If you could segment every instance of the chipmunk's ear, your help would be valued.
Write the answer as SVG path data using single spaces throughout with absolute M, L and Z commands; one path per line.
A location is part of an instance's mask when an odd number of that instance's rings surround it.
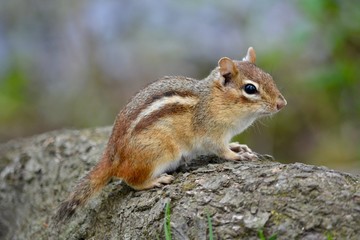
M 231 79 L 231 78 L 235 76 L 238 72 L 237 68 L 235 64 L 231 59 L 227 57 L 224 57 L 220 59 L 218 63 L 220 69 L 220 73 L 222 77 L 223 75 L 225 82 L 224 80 L 224 85 L 226 85 Z
M 249 47 L 248 52 L 247 50 L 247 54 L 243 59 L 243 61 L 247 61 L 254 64 L 256 61 L 256 55 L 255 51 L 253 47 Z

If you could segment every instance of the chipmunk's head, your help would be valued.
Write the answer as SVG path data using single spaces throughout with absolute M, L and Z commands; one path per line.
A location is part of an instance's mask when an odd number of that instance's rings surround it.
M 217 83 L 217 87 L 224 95 L 229 103 L 235 107 L 236 105 L 243 111 L 255 116 L 260 116 L 272 114 L 277 112 L 284 107 L 287 103 L 285 99 L 276 86 L 275 83 L 270 74 L 266 73 L 255 65 L 256 57 L 255 50 L 251 47 L 247 50 L 247 54 L 242 61 L 231 60 L 230 58 L 224 57 L 220 59 L 218 63 L 219 67 L 219 71 L 221 76 Z

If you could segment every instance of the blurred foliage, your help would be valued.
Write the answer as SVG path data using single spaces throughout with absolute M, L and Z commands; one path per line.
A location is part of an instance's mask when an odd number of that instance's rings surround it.
M 319 116 L 324 123 L 319 126 L 323 133 L 320 139 L 318 148 L 312 150 L 315 154 L 314 159 L 321 164 L 326 164 L 327 161 L 333 164 L 346 165 L 350 168 L 358 166 L 360 159 L 360 150 L 359 146 L 360 138 L 359 132 L 360 126 L 360 101 L 359 97 L 360 91 L 360 67 L 360 27 L 358 23 L 360 20 L 360 8 L 358 4 L 351 4 L 350 2 L 330 1 L 321 0 L 323 1 L 304 1 L 304 11 L 309 13 L 314 25 L 318 25 L 318 29 L 321 29 L 320 34 L 324 34 L 325 38 L 330 49 L 330 54 L 325 61 L 314 74 L 310 79 L 314 86 L 315 91 L 323 91 L 323 97 L 327 102 L 322 105 L 327 107 L 326 111 L 319 111 L 324 114 Z
M 288 101 L 288 106 L 270 119 L 263 119 L 235 139 L 246 143 L 254 150 L 275 155 L 276 159 L 285 162 L 305 162 L 359 173 L 360 165 L 360 16 L 360 3 L 336 0 L 268 1 L 190 1 L 180 2 L 160 0 L 155 4 L 148 1 L 102 1 L 98 0 L 80 1 L 71 6 L 59 2 L 35 1 L 31 4 L 17 0 L 7 0 L 0 3 L 0 142 L 14 137 L 25 136 L 62 127 L 80 128 L 111 124 L 115 116 L 133 94 L 150 82 L 164 75 L 184 75 L 197 78 L 204 78 L 215 65 L 220 57 L 225 56 L 240 59 L 250 45 L 254 46 L 257 52 L 259 66 L 272 74 L 281 91 Z
M 25 106 L 26 100 L 26 90 L 27 80 L 20 69 L 13 65 L 6 73 L 0 83 L 0 123 L 4 124 L 9 121 L 12 121 L 14 117 L 16 117 L 17 113 L 23 111 Z

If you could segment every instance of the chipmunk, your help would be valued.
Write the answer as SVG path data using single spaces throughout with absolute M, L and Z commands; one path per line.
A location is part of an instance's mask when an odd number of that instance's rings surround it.
M 248 146 L 229 142 L 233 136 L 240 133 L 250 126 L 257 118 L 273 114 L 283 108 L 287 103 L 276 86 L 270 74 L 266 73 L 255 65 L 256 55 L 254 50 L 251 46 L 241 62 L 224 57 L 218 61 L 218 65 L 205 79 L 200 80 L 184 77 L 165 77 L 152 83 L 135 95 L 116 118 L 110 138 L 100 161 L 75 187 L 68 197 L 60 206 L 55 216 L 55 221 L 60 223 L 73 215 L 77 207 L 83 205 L 91 197 L 108 183 L 113 176 L 119 178 L 135 190 L 143 190 L 161 186 L 172 182 L 174 177 L 165 173 L 177 168 L 182 159 L 191 159 L 198 155 L 204 155 L 214 154 L 224 159 L 236 161 L 252 158 L 254 155 Z

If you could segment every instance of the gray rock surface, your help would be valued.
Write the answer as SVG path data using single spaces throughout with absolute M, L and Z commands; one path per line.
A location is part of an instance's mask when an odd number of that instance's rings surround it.
M 104 148 L 110 133 L 110 127 L 91 130 L 60 130 L 25 139 L 14 140 L 0 146 L 0 239 L 164 239 L 164 205 L 169 202 L 171 209 L 171 229 L 173 239 L 208 239 L 208 231 L 207 214 L 211 218 L 215 239 L 259 239 L 258 230 L 262 228 L 266 237 L 276 234 L 278 239 L 346 239 L 360 239 L 360 177 L 335 171 L 322 167 L 311 166 L 299 163 L 285 165 L 274 161 L 268 156 L 259 155 L 259 158 L 251 161 L 231 162 L 214 157 L 201 157 L 191 163 L 182 166 L 173 174 L 176 178 L 173 183 L 162 188 L 136 192 L 115 178 L 103 191 L 77 212 L 74 217 L 58 229 L 51 224 L 51 219 L 58 205 L 67 195 L 78 179 L 96 163 Z

